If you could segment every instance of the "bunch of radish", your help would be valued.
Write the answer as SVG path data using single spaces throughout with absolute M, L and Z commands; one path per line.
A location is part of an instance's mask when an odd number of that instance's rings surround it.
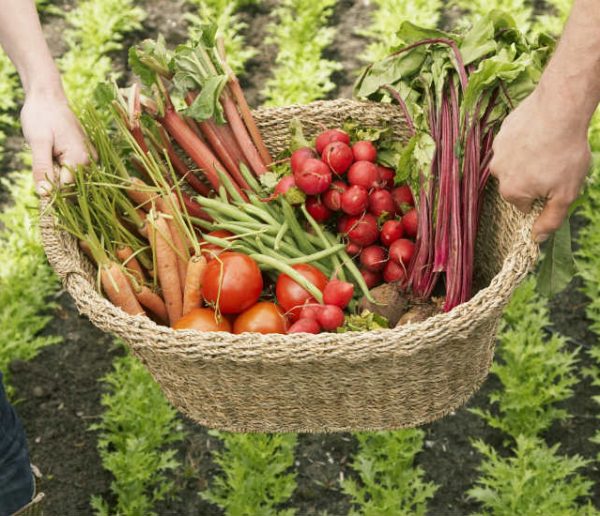
M 302 147 L 291 154 L 291 165 L 292 175 L 283 177 L 278 186 L 281 193 L 294 185 L 307 195 L 305 205 L 308 212 L 319 223 L 337 228 L 337 232 L 347 240 L 347 251 L 360 265 L 361 272 L 369 288 L 373 288 L 384 282 L 405 282 L 407 275 L 407 270 L 414 253 L 418 216 L 410 187 L 405 184 L 395 185 L 395 171 L 377 163 L 378 154 L 377 149 L 371 141 L 357 141 L 352 144 L 348 133 L 338 128 L 324 131 L 316 137 L 315 148 Z

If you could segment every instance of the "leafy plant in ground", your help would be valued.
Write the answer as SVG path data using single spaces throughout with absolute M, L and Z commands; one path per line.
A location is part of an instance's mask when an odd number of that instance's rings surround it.
M 155 514 L 152 509 L 156 502 L 164 499 L 173 492 L 173 484 L 167 477 L 168 472 L 178 467 L 179 463 L 175 458 L 176 450 L 167 446 L 182 440 L 183 436 L 176 419 L 176 412 L 165 399 L 160 389 L 140 362 L 131 355 L 115 359 L 112 371 L 103 380 L 110 391 L 102 397 L 101 403 L 105 410 L 99 423 L 92 425 L 91 429 L 99 432 L 98 447 L 104 468 L 111 472 L 114 478 L 111 484 L 111 490 L 116 499 L 115 507 L 110 508 L 108 502 L 97 496 L 92 497 L 92 506 L 99 515 L 119 514 L 129 516 L 143 516 Z
M 206 24 L 208 20 L 214 20 L 222 32 L 228 62 L 236 74 L 243 74 L 245 63 L 257 54 L 257 50 L 253 47 L 246 45 L 242 32 L 247 28 L 247 24 L 241 21 L 236 12 L 244 6 L 258 3 L 259 0 L 188 0 L 197 9 L 197 13 L 186 13 L 186 19 L 189 23 L 189 33 L 192 38 L 196 37 L 203 24 Z
M 421 466 L 414 467 L 415 456 L 422 450 L 424 431 L 416 429 L 388 432 L 354 433 L 359 443 L 359 450 L 352 460 L 352 468 L 358 475 L 360 483 L 350 478 L 342 481 L 343 491 L 350 496 L 353 507 L 351 514 L 355 515 L 362 514 L 369 516 L 383 516 L 393 514 L 425 515 L 427 501 L 432 498 L 437 488 L 433 483 L 424 481 L 425 474 Z
M 269 25 L 267 42 L 279 46 L 273 77 L 269 79 L 263 92 L 266 98 L 265 104 L 269 106 L 278 106 L 296 103 L 304 104 L 323 97 L 326 93 L 336 88 L 331 79 L 332 73 L 341 68 L 340 64 L 323 58 L 322 53 L 334 40 L 335 28 L 325 26 L 332 13 L 336 0 L 324 0 L 317 2 L 310 0 L 282 0 L 281 4 L 273 11 L 274 21 Z
M 219 432 L 210 433 L 223 441 L 224 449 L 214 454 L 214 459 L 223 471 L 214 478 L 209 489 L 200 494 L 202 498 L 219 506 L 228 514 L 238 516 L 251 516 L 259 514 L 263 516 L 277 515 L 288 516 L 295 514 L 293 509 L 279 510 L 278 506 L 289 499 L 296 487 L 295 473 L 289 471 L 294 463 L 294 451 L 297 439 L 296 434 L 238 434 Z
M 3 148 L 6 136 L 5 131 L 10 128 L 14 128 L 17 124 L 13 115 L 17 108 L 17 101 L 21 94 L 21 89 L 19 88 L 18 81 L 13 65 L 6 54 L 0 50 L 0 162 L 3 158 L 4 150 Z
M 374 9 L 369 28 L 357 30 L 359 34 L 372 40 L 367 47 L 362 57 L 364 61 L 369 62 L 377 61 L 389 55 L 400 43 L 397 33 L 402 21 L 407 20 L 419 26 L 436 27 L 439 21 L 442 4 L 441 0 L 373 0 Z
M 466 16 L 459 21 L 471 23 L 473 19 L 484 16 L 492 10 L 497 9 L 507 12 L 513 17 L 520 31 L 527 33 L 530 29 L 533 12 L 533 7 L 529 0 L 455 0 L 451 2 L 458 6 L 463 10 L 470 14 L 470 16 Z
M 547 0 L 547 3 L 554 12 L 541 14 L 536 17 L 535 29 L 541 31 L 547 32 L 558 35 L 561 33 L 572 6 L 574 0 Z

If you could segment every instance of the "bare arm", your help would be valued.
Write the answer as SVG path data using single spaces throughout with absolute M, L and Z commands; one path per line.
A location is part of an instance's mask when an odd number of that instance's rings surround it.
M 501 195 L 524 212 L 530 211 L 534 199 L 542 198 L 547 200 L 545 208 L 534 225 L 534 239 L 543 241 L 560 226 L 567 214 L 569 207 L 577 197 L 589 168 L 591 157 L 587 136 L 588 127 L 592 116 L 600 100 L 600 0 L 575 0 L 572 11 L 556 51 L 547 67 L 537 88 L 505 121 L 494 143 L 494 158 L 491 165 L 492 173 L 499 179 Z
M 25 101 L 21 114 L 21 120 L 24 135 L 31 147 L 33 156 L 33 171 L 38 193 L 47 193 L 50 189 L 50 183 L 56 181 L 66 182 L 70 180 L 70 175 L 65 167 L 57 174 L 54 170 L 54 160 L 60 165 L 73 166 L 87 161 L 87 150 L 83 132 L 76 118 L 69 108 L 58 72 L 44 38 L 33 0 L 0 0 L 0 43 L 16 67 L 25 91 Z

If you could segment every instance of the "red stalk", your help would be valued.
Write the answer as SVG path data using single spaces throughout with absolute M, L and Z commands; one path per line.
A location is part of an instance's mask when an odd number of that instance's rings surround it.
M 212 218 L 206 213 L 196 201 L 184 192 L 181 192 L 182 197 L 185 208 L 189 216 L 202 219 L 207 221 L 212 222 Z

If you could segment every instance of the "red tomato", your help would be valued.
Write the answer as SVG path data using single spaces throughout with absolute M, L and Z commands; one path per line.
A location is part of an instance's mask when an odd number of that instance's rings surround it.
M 205 241 L 200 241 L 202 253 L 208 261 L 213 259 L 224 251 L 224 249 L 215 244 L 212 244 Z M 226 230 L 218 230 L 207 233 L 207 235 L 223 239 L 226 239 L 233 236 L 233 234 Z
M 202 295 L 207 302 L 218 306 L 220 311 L 224 314 L 239 314 L 257 302 L 263 287 L 263 279 L 259 268 L 256 262 L 248 256 L 237 252 L 224 252 L 216 259 L 210 261 L 207 266 L 202 289 Z
M 172 326 L 173 329 L 178 330 L 216 331 L 231 332 L 231 325 L 225 317 L 218 317 L 214 310 L 209 308 L 196 308 L 180 319 Z
M 317 302 L 311 294 L 285 274 L 280 274 L 276 283 L 276 297 L 281 307 L 289 313 L 292 321 L 296 321 L 302 307 L 305 303 L 315 303 Z M 321 291 L 323 291 L 328 281 L 327 277 L 319 270 L 313 266 L 308 264 L 300 264 L 292 266 L 295 270 L 312 283 Z
M 282 311 L 276 304 L 269 302 L 259 302 L 254 305 L 239 315 L 236 319 L 233 326 L 233 333 L 237 334 L 245 332 L 252 332 L 265 334 L 270 333 L 287 333 L 288 327 L 288 323 L 286 318 Z

